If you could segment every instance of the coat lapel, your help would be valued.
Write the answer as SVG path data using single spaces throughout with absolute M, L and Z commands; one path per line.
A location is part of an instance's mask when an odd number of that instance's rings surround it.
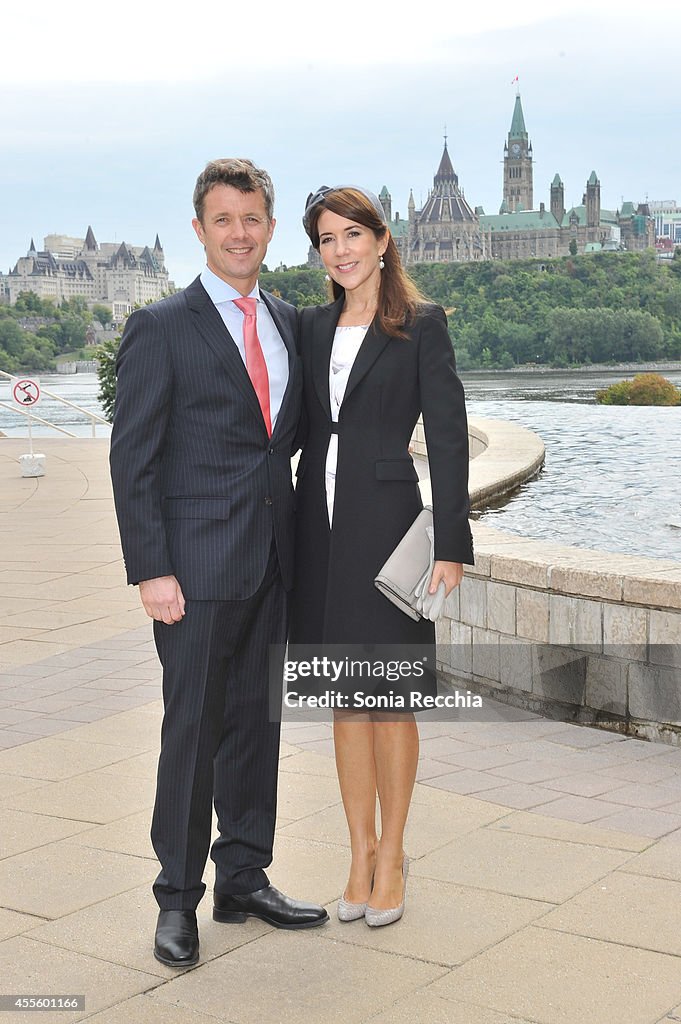
M 336 301 L 317 310 L 317 324 L 315 324 L 315 334 L 312 351 L 312 376 L 316 393 L 327 416 L 331 420 L 329 388 L 329 369 L 335 330 L 343 308 L 344 297 L 342 296 Z
M 352 367 L 344 395 L 343 402 L 347 401 L 352 392 L 363 378 L 369 371 L 390 340 L 389 336 L 381 332 L 374 320 L 369 327 L 360 347 Z
M 230 378 L 239 391 L 265 432 L 266 430 L 258 400 L 242 358 L 237 346 L 225 325 L 217 309 L 200 282 L 200 278 L 196 278 L 185 290 L 185 295 L 189 308 L 194 312 L 197 331 L 229 372 Z

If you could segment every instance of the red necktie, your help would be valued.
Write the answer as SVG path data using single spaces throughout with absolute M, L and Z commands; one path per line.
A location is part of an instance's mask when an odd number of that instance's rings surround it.
M 256 299 L 252 297 L 244 297 L 239 299 L 233 299 L 234 303 L 242 312 L 244 316 L 243 327 L 243 334 L 246 358 L 246 367 L 258 399 L 269 437 L 272 433 L 270 405 L 269 378 L 265 359 L 257 332 L 256 313 Z

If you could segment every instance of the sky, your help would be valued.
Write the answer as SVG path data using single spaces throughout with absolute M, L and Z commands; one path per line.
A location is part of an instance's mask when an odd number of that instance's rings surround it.
M 263 0 L 244 8 L 208 0 L 174 10 L 134 0 L 117 0 L 116 6 L 71 0 L 67 6 L 39 0 L 29 5 L 10 4 L 2 19 L 3 57 L 0 67 L 0 270 L 7 272 L 35 239 L 37 249 L 50 232 L 83 237 L 90 223 L 98 240 L 151 246 L 159 233 L 170 277 L 181 287 L 201 271 L 204 256 L 191 226 L 191 197 L 197 173 L 214 157 L 247 156 L 269 171 L 275 185 L 277 227 L 266 258 L 269 267 L 304 263 L 309 245 L 300 223 L 306 195 L 322 184 L 355 183 L 377 192 L 386 184 L 399 215 L 406 216 L 410 187 L 420 207 L 441 158 L 445 125 L 450 155 L 469 203 L 495 214 L 501 202 L 503 145 L 510 126 L 518 77 L 526 124 L 534 152 L 534 200 L 549 205 L 549 185 L 556 171 L 563 177 L 567 206 L 579 203 L 592 169 L 600 176 L 602 206 L 615 210 L 624 201 L 675 200 L 681 204 L 680 91 L 678 87 L 681 4 L 676 0 L 540 0 L 481 0 L 463 9 L 442 0 L 401 7 L 361 0 L 335 5 L 312 0 Z

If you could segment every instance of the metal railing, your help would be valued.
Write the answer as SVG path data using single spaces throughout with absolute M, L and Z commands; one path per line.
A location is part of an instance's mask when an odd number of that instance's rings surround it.
M 96 423 L 102 424 L 110 427 L 110 422 L 98 414 L 85 409 L 71 402 L 57 394 L 46 389 L 41 386 L 41 393 L 75 410 L 90 420 L 92 431 L 92 436 L 96 438 Z M 15 404 L 0 401 L 0 407 L 26 417 L 35 422 L 71 437 L 81 436 L 67 429 L 40 417 L 35 412 L 22 409 Z M 0 370 L 0 378 L 11 380 L 18 376 Z

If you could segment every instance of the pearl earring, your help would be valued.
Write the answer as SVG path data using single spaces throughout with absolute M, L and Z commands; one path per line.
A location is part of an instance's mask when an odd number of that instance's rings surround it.
M 379 270 L 383 270 L 385 266 L 385 264 L 382 254 L 379 258 Z
M 330 280 L 330 277 L 328 273 L 324 275 L 324 279 L 327 284 Z

